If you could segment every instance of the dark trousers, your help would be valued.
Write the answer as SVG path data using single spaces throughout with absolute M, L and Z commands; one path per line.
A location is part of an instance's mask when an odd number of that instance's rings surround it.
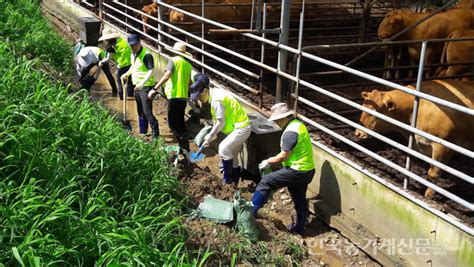
M 137 107 L 137 111 L 139 119 L 139 126 L 141 134 L 147 134 L 148 123 L 152 129 L 154 138 L 159 136 L 159 127 L 158 122 L 156 118 L 153 114 L 152 107 L 152 100 L 148 98 L 148 92 L 154 87 L 148 86 L 150 87 L 145 87 L 141 90 L 137 90 L 135 93 L 135 98 Z
M 118 68 L 117 71 L 116 79 L 118 91 L 119 98 L 122 100 L 123 100 L 123 86 L 120 77 L 130 69 L 130 66 L 125 66 L 127 67 Z M 134 90 L 133 85 L 131 81 L 130 77 L 126 80 L 127 96 L 131 97 L 134 96 Z
M 283 187 L 287 187 L 294 204 L 295 209 L 298 215 L 299 213 L 302 217 L 306 217 L 308 206 L 306 200 L 306 193 L 308 185 L 312 180 L 315 173 L 315 169 L 308 171 L 299 171 L 289 168 L 283 168 L 263 176 L 261 181 L 257 186 L 256 191 L 259 191 L 266 198 L 268 198 L 271 192 Z
M 168 123 L 169 127 L 173 133 L 177 140 L 181 151 L 183 150 L 190 151 L 189 146 L 188 135 L 185 123 L 185 110 L 187 103 L 187 99 L 168 99 Z
M 90 71 L 94 66 L 98 66 L 98 63 L 94 64 L 91 64 L 81 72 L 80 83 L 81 83 L 81 87 L 86 89 L 89 91 L 95 81 L 94 79 L 91 83 L 90 77 L 91 75 L 86 79 L 85 79 L 88 75 Z M 110 70 L 109 64 L 107 63 L 102 65 L 102 70 L 106 76 L 109 83 L 112 89 L 112 94 L 117 94 L 117 87 L 113 76 Z

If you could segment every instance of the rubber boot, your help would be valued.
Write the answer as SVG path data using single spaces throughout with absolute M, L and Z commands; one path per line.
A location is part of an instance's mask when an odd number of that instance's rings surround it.
M 237 187 L 240 179 L 240 171 L 241 173 L 240 165 L 239 167 L 235 167 L 233 168 L 232 177 L 232 183 L 234 187 Z
M 159 126 L 157 121 L 153 123 L 151 123 L 151 129 L 152 127 L 153 136 L 152 134 L 153 139 L 157 139 L 160 135 Z
M 252 210 L 254 217 L 256 217 L 258 210 L 263 207 L 267 200 L 267 197 L 259 191 L 255 191 L 255 192 L 252 197 L 253 210 Z
M 138 121 L 139 125 L 139 133 L 142 134 L 146 134 L 148 130 L 148 121 L 143 117 L 139 117 Z
M 307 213 L 307 209 L 306 207 L 302 207 L 298 209 L 296 209 L 296 219 L 294 224 L 290 224 L 288 227 L 288 230 L 293 233 L 296 233 L 302 235 L 304 231 L 304 226 L 306 221 Z
M 232 183 L 233 172 L 232 168 L 233 162 L 232 158 L 231 160 L 222 160 L 223 170 L 224 168 L 223 175 L 223 183 L 228 184 Z

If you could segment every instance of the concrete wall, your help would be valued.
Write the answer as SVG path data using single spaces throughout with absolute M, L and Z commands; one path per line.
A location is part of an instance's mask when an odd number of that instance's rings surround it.
M 364 247 L 366 251 L 378 260 L 387 265 L 440 266 L 474 266 L 474 237 L 473 237 L 402 196 L 319 148 L 315 148 L 314 152 L 317 166 L 316 176 L 309 188 L 309 195 L 319 195 L 320 200 L 313 203 L 313 207 L 316 213 L 333 226 L 349 237 L 354 236 L 350 239 Z

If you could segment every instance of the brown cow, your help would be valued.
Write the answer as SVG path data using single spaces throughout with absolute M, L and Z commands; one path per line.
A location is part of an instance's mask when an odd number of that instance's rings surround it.
M 441 38 L 446 38 L 452 31 L 462 29 L 473 29 L 474 25 L 471 21 L 471 18 L 474 17 L 474 11 L 466 9 L 452 9 L 435 15 L 429 19 L 423 22 L 398 38 L 397 40 L 417 40 Z M 388 12 L 379 26 L 378 31 L 378 35 L 380 39 L 384 39 L 389 38 L 428 15 L 425 13 L 415 13 L 406 9 L 401 9 Z M 427 64 L 437 62 L 443 48 L 443 43 L 434 43 L 427 46 L 426 57 Z M 408 45 L 411 64 L 416 64 L 419 60 L 421 48 L 421 44 Z
M 218 18 L 217 21 L 221 22 L 225 22 L 236 19 L 238 14 L 236 7 L 228 6 L 224 7 L 216 6 L 207 6 L 205 9 L 205 17 L 215 20 Z M 173 10 L 169 10 L 169 22 L 173 23 L 182 22 L 189 22 L 194 21 L 190 18 L 187 18 L 180 12 Z M 142 11 L 152 17 L 157 17 L 158 9 L 159 7 L 157 3 L 153 3 L 143 7 Z M 157 23 L 153 20 L 150 20 L 148 16 L 143 15 L 141 16 L 143 23 L 143 31 L 148 34 L 149 28 L 146 24 L 156 27 Z M 166 1 L 166 3 L 171 5 L 182 4 L 184 5 L 189 4 L 201 4 L 201 0 L 181 0 L 179 1 Z M 197 15 L 201 15 L 201 6 L 193 6 L 189 7 L 183 6 L 178 7 L 185 10 Z M 206 4 L 219 4 L 221 3 L 228 4 L 235 1 L 236 2 L 243 0 L 211 0 L 206 2 Z M 191 29 L 186 29 L 187 31 L 200 28 L 201 27 L 197 25 Z M 224 21 L 221 19 L 224 18 Z
M 142 12 L 147 14 L 153 17 L 157 18 L 158 8 L 158 4 L 155 2 L 148 5 L 143 6 L 142 11 Z M 152 26 L 156 27 L 157 23 L 153 20 L 149 20 L 149 17 L 144 15 L 141 15 L 142 20 L 143 24 L 143 31 L 146 33 L 148 33 L 148 28 L 147 24 Z
M 474 132 L 474 117 L 434 103 L 421 99 L 419 106 L 416 128 L 428 133 L 468 149 L 474 149 L 474 139 L 471 134 Z M 363 106 L 393 118 L 405 124 L 410 124 L 413 110 L 414 96 L 398 90 L 384 91 L 373 90 L 372 92 L 363 92 L 362 95 L 364 102 Z M 474 83 L 449 80 L 442 81 L 437 80 L 423 82 L 421 87 L 423 92 L 470 108 L 474 108 Z M 453 155 L 453 151 L 448 148 L 418 135 L 415 135 L 415 141 L 421 151 L 436 160 L 445 163 L 449 161 Z M 380 133 L 399 132 L 408 137 L 407 132 L 395 126 L 365 112 L 363 112 L 360 118 L 361 124 L 370 129 Z M 434 182 L 441 172 L 439 168 L 432 165 L 428 172 L 428 180 Z M 367 138 L 367 135 L 364 131 L 356 130 L 355 133 L 358 138 Z M 432 189 L 428 188 L 425 193 L 425 197 L 432 197 L 435 193 Z
M 458 3 L 458 7 L 468 9 L 473 9 L 474 7 L 474 0 L 462 0 Z
M 440 61 L 442 63 L 446 63 L 450 64 L 474 62 L 474 40 L 469 41 L 453 42 L 446 42 L 445 46 L 444 46 Z M 467 65 L 454 65 L 447 68 L 440 67 L 437 72 L 437 75 L 442 76 L 449 76 L 457 74 L 462 74 L 470 71 L 471 66 Z M 452 32 L 448 37 L 449 39 L 462 38 L 474 38 L 474 30 L 458 30 Z

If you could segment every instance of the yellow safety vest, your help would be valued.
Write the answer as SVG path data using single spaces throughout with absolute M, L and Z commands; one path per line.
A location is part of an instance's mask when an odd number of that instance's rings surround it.
M 250 121 L 245 111 L 242 107 L 240 103 L 229 93 L 223 90 L 213 90 L 210 95 L 211 107 L 213 101 L 219 101 L 224 104 L 225 112 L 225 125 L 221 130 L 224 134 L 228 134 L 232 132 L 236 128 L 243 128 L 250 125 Z M 212 107 L 211 109 L 211 113 L 213 120 L 216 120 L 215 112 Z
M 283 133 L 283 134 L 287 131 L 292 131 L 298 133 L 298 140 L 297 144 L 293 149 L 288 159 L 281 164 L 285 167 L 289 167 L 295 170 L 302 171 L 307 171 L 311 170 L 315 168 L 313 154 L 311 139 L 306 127 L 303 123 L 296 119 L 294 119 L 288 124 Z
M 190 82 L 191 78 L 192 65 L 181 56 L 176 56 L 171 58 L 174 65 L 173 73 L 168 81 L 165 86 L 165 94 L 168 99 L 181 98 L 188 98 Z

